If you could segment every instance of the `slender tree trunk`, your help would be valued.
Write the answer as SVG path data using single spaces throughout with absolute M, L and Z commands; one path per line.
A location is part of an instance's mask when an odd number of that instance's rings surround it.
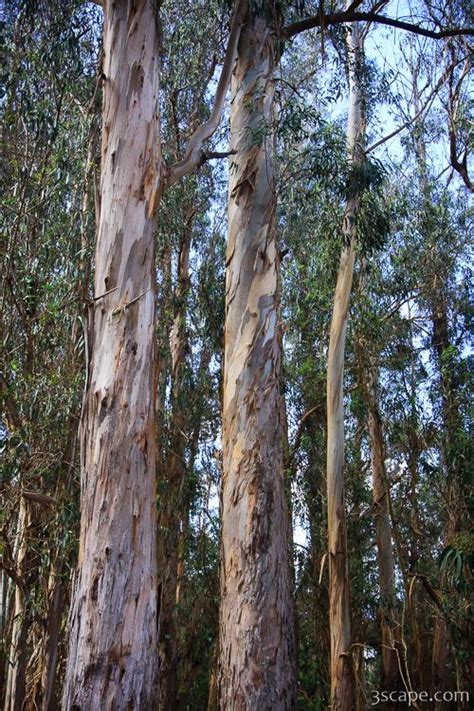
M 365 668 L 364 647 L 361 645 L 356 647 L 353 654 L 353 658 L 355 683 L 355 711 L 366 711 L 367 707 L 367 701 L 368 697 L 365 676 Z
M 161 167 L 158 136 L 158 93 L 157 8 L 151 0 L 134 3 L 107 0 L 104 10 L 104 86 L 101 201 L 96 253 L 95 295 L 90 333 L 92 351 L 82 423 L 81 525 L 79 558 L 70 617 L 70 639 L 63 700 L 64 709 L 127 708 L 152 709 L 155 702 L 157 659 L 156 489 L 154 411 L 155 382 L 154 373 L 154 200 Z
M 187 346 L 186 319 L 186 301 L 189 288 L 189 263 L 193 212 L 192 209 L 185 222 L 180 248 L 178 268 L 178 281 L 175 294 L 175 311 L 170 337 L 172 392 L 172 413 L 168 454 L 161 482 L 162 495 L 159 516 L 160 541 L 158 546 L 160 566 L 162 570 L 159 649 L 160 663 L 160 691 L 159 706 L 164 711 L 177 708 L 178 681 L 177 602 L 180 530 L 186 515 L 184 508 L 183 490 L 187 470 L 185 458 L 186 454 L 186 432 L 189 428 L 188 424 L 188 413 L 184 405 L 183 379 Z
M 263 17 L 252 17 L 244 28 L 240 39 L 237 64 L 232 81 L 231 148 L 237 153 L 232 157 L 229 185 L 229 231 L 227 256 L 223 431 L 223 456 L 220 637 L 219 644 L 219 707 L 228 711 L 271 709 L 276 711 L 293 708 L 295 688 L 295 657 L 292 596 L 287 539 L 288 524 L 283 477 L 283 460 L 280 419 L 280 352 L 278 332 L 278 258 L 276 246 L 274 217 L 275 203 L 272 169 L 272 141 L 269 131 L 272 120 L 273 84 L 276 38 Z
M 434 275 L 430 300 L 432 331 L 432 344 L 439 368 L 440 377 L 443 427 L 444 434 L 441 449 L 441 456 L 444 466 L 446 478 L 445 494 L 447 519 L 444 532 L 445 544 L 449 543 L 453 535 L 461 529 L 462 512 L 464 505 L 464 498 L 461 491 L 459 478 L 456 474 L 458 468 L 456 446 L 456 437 L 460 422 L 456 394 L 454 374 L 450 363 L 444 361 L 443 354 L 448 353 L 451 344 L 449 334 L 449 322 L 445 299 L 443 278 L 439 274 L 439 254 L 437 246 L 433 241 L 429 216 L 432 209 L 433 196 L 427 166 L 426 147 L 421 123 L 417 121 L 414 136 L 420 187 L 424 204 L 424 236 L 428 246 L 431 242 L 435 258 L 430 268 Z M 441 612 L 437 611 L 433 641 L 431 665 L 431 693 L 453 688 L 453 674 L 447 663 L 449 659 L 450 641 L 446 621 Z M 417 69 L 412 66 L 412 77 L 415 114 L 418 114 L 420 104 Z M 436 710 L 441 709 L 446 705 L 440 701 L 435 704 Z
M 2 642 L 0 645 L 0 706 L 3 706 L 3 697 L 5 690 L 5 686 L 7 671 L 7 654 L 6 645 L 9 617 L 10 599 L 10 595 L 12 584 L 10 579 L 6 571 L 2 569 L 0 572 L 0 638 Z
M 364 357 L 360 356 L 363 364 L 362 375 L 366 381 L 363 390 L 368 411 L 368 426 L 371 454 L 371 463 L 376 535 L 380 593 L 380 621 L 382 649 L 381 654 L 381 688 L 388 691 L 398 690 L 401 686 L 400 669 L 402 662 L 402 654 L 400 646 L 400 635 L 395 582 L 395 573 L 390 516 L 388 483 L 385 465 L 385 450 L 383 438 L 382 423 L 378 405 L 377 378 L 370 364 L 364 363 Z
M 345 513 L 344 470 L 344 434 L 343 381 L 346 331 L 355 257 L 357 198 L 354 194 L 347 201 L 343 225 L 344 244 L 341 256 L 336 286 L 330 333 L 327 374 L 327 464 L 328 530 L 329 556 L 329 607 L 331 642 L 331 710 L 335 711 L 351 709 L 354 703 L 354 679 L 352 666 L 350 594 Z M 350 163 L 355 167 L 362 158 L 360 147 L 364 136 L 359 79 L 361 52 L 358 26 L 355 22 L 348 31 L 349 107 L 347 142 Z
M 6 690 L 4 707 L 5 711 L 21 711 L 25 694 L 25 680 L 28 657 L 27 638 L 29 625 L 28 606 L 28 574 L 30 566 L 28 551 L 28 530 L 30 526 L 30 505 L 25 497 L 21 495 L 14 549 L 14 555 L 16 571 L 19 580 L 14 585 L 13 618 L 7 669 Z
M 41 707 L 42 711 L 48 711 L 55 706 L 53 694 L 54 692 L 54 683 L 57 661 L 58 645 L 62 615 L 64 607 L 64 586 L 59 574 L 61 566 L 56 562 L 50 576 L 49 591 L 48 597 L 49 601 L 46 629 L 44 634 L 43 649 L 41 664 L 42 668 L 41 675 Z

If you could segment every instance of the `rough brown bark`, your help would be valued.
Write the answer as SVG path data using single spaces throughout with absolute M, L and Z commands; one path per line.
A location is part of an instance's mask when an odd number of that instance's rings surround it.
M 283 478 L 283 459 L 280 422 L 280 352 L 278 332 L 278 258 L 275 241 L 271 127 L 276 38 L 263 17 L 253 17 L 243 29 L 238 51 L 238 59 L 232 82 L 231 150 L 235 151 L 230 168 L 229 193 L 229 227 L 227 257 L 223 426 L 223 458 L 219 667 L 219 708 L 229 710 L 290 709 L 294 706 L 295 659 L 292 598 L 287 538 L 287 516 Z
M 104 17 L 104 86 L 101 203 L 96 252 L 95 295 L 90 333 L 92 352 L 82 424 L 82 454 L 81 523 L 79 561 L 70 616 L 70 640 L 63 701 L 65 709 L 118 708 L 152 708 L 155 700 L 157 664 L 157 607 L 154 397 L 154 237 L 153 196 L 161 168 L 158 138 L 158 67 L 156 8 L 151 0 L 136 3 L 106 2 Z

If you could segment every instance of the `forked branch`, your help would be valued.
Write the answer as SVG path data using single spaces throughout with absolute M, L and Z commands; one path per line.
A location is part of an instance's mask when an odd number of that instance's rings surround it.
M 247 11 L 248 0 L 238 0 L 236 5 L 223 66 L 216 90 L 212 112 L 208 119 L 197 128 L 190 139 L 184 158 L 169 167 L 166 182 L 167 186 L 174 184 L 183 176 L 190 173 L 202 163 L 202 149 L 204 142 L 210 138 L 219 126 L 224 106 L 225 99 L 235 60 L 241 31 Z

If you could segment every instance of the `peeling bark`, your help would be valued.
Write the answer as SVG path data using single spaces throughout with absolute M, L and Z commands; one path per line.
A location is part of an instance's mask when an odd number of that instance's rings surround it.
M 274 216 L 275 204 L 272 168 L 272 141 L 269 132 L 272 120 L 273 78 L 277 39 L 263 17 L 253 17 L 242 31 L 236 68 L 232 81 L 231 150 L 235 151 L 230 168 L 229 193 L 229 228 L 227 254 L 223 426 L 223 455 L 220 630 L 219 649 L 219 708 L 229 710 L 290 709 L 294 707 L 295 660 L 293 610 L 287 536 L 288 527 L 283 475 L 283 455 L 281 438 L 280 349 L 278 331 L 278 257 L 276 248 Z
M 63 701 L 64 709 L 117 708 L 154 708 L 157 667 L 156 480 L 155 482 L 154 379 L 154 273 L 155 187 L 159 182 L 162 165 L 158 139 L 158 63 L 156 7 L 151 0 L 132 3 L 122 1 L 106 3 L 104 19 L 104 86 L 101 200 L 96 252 L 95 297 L 91 315 L 91 359 L 81 428 L 82 448 L 81 525 L 79 559 L 70 618 L 70 640 Z
M 81 425 L 81 523 L 79 557 L 69 621 L 70 637 L 63 700 L 64 709 L 116 708 L 150 709 L 156 705 L 158 623 L 156 541 L 156 388 L 154 343 L 155 339 L 155 272 L 154 237 L 157 207 L 164 187 L 178 177 L 196 168 L 203 141 L 210 137 L 219 123 L 230 73 L 234 62 L 247 0 L 237 0 L 226 55 L 210 119 L 192 135 L 184 162 L 165 170 L 161 154 L 159 130 L 158 13 L 160 5 L 150 0 L 106 0 L 104 7 L 104 83 L 100 212 L 97 229 L 95 295 L 91 311 L 89 363 Z

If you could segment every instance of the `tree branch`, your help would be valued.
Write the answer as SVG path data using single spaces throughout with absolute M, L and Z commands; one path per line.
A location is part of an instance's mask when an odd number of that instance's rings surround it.
M 231 150 L 222 152 L 216 151 L 202 151 L 200 157 L 199 166 L 202 165 L 209 160 L 221 159 L 226 158 L 237 153 L 235 150 Z
M 234 16 L 232 22 L 228 44 L 222 70 L 216 90 L 213 109 L 209 118 L 200 126 L 196 129 L 189 142 L 185 157 L 169 167 L 166 182 L 167 186 L 174 184 L 183 176 L 193 171 L 202 162 L 202 147 L 204 142 L 211 137 L 216 130 L 220 122 L 224 105 L 226 93 L 230 80 L 236 56 L 238 43 L 247 11 L 247 0 L 237 0 Z
M 439 39 L 465 35 L 470 36 L 474 36 L 474 28 L 449 28 L 445 30 L 436 31 L 424 28 L 420 26 L 373 12 L 344 11 L 344 12 L 330 13 L 324 16 L 323 23 L 325 28 L 326 26 L 352 22 L 373 22 L 400 29 L 429 38 L 435 39 Z M 287 26 L 283 31 L 283 36 L 288 39 L 297 35 L 306 30 L 321 26 L 321 18 L 319 16 L 313 16 Z
M 365 154 L 368 154 L 380 146 L 417 121 L 433 101 L 440 89 L 447 80 L 449 75 L 449 71 L 453 69 L 459 62 L 453 64 L 445 70 L 423 105 L 414 116 L 410 118 L 390 133 L 379 139 L 365 150 Z

